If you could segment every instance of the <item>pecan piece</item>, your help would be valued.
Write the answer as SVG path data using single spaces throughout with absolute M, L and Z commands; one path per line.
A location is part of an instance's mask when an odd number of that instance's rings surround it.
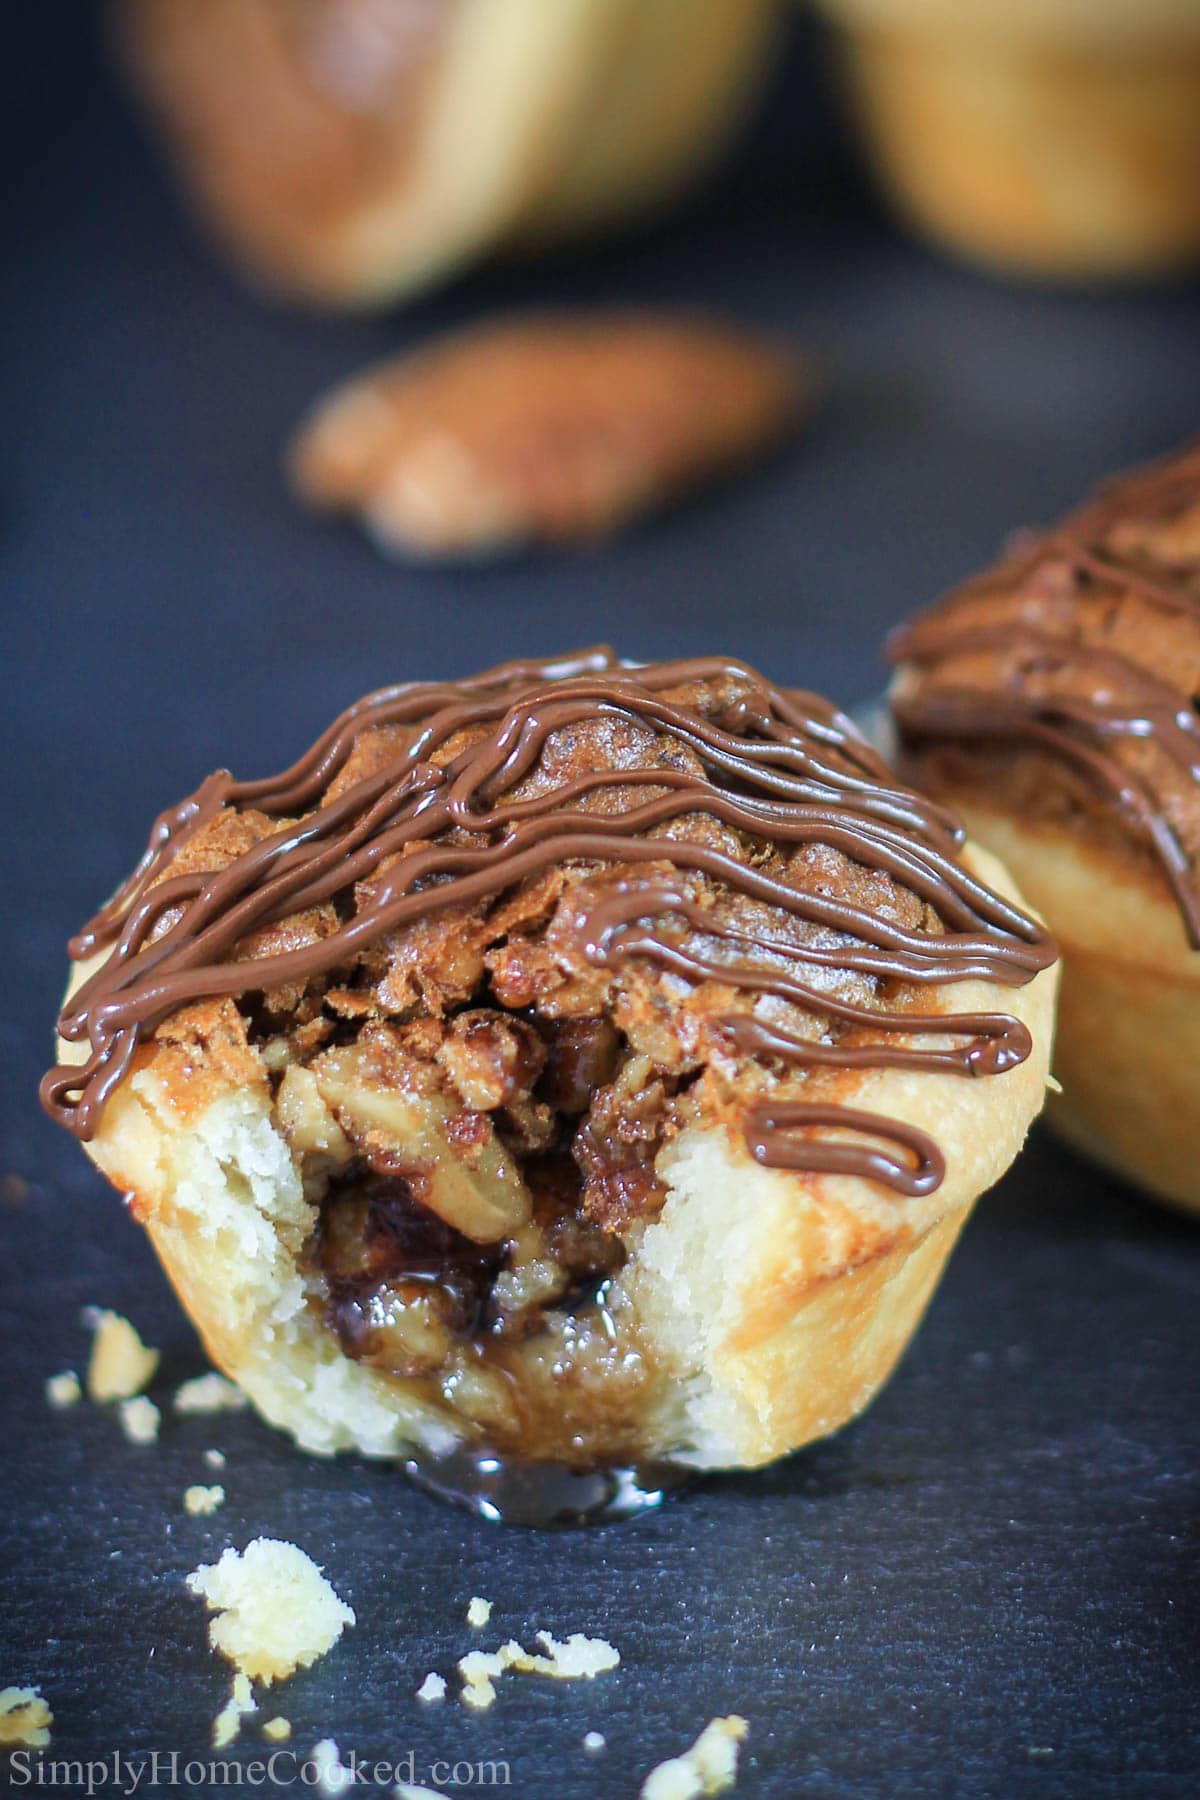
M 354 1148 L 378 1172 L 404 1178 L 428 1208 L 456 1230 L 480 1244 L 507 1238 L 529 1219 L 530 1201 L 516 1161 L 497 1140 L 486 1116 L 454 1106 L 439 1084 L 437 1068 L 412 1055 L 399 1031 L 379 1024 L 368 1026 L 356 1043 L 321 1052 L 310 1070 L 319 1095 Z
M 429 557 L 494 554 L 530 541 L 559 542 L 602 537 L 639 513 L 764 450 L 792 427 L 809 391 L 808 378 L 791 356 L 726 329 L 685 317 L 604 314 L 580 318 L 532 317 L 484 326 L 369 370 L 319 403 L 290 448 L 290 470 L 299 494 L 315 507 L 357 514 L 382 549 Z

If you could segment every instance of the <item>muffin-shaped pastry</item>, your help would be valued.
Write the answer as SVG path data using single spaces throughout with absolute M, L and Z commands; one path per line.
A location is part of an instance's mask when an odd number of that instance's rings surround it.
M 121 0 L 115 11 L 125 60 L 160 125 L 188 190 L 239 260 L 269 286 L 337 305 L 376 305 L 416 290 L 501 245 L 557 239 L 639 212 L 671 195 L 714 155 L 730 134 L 766 64 L 780 0 L 428 0 Z
M 895 635 L 890 651 L 898 666 L 891 697 L 907 771 L 961 811 L 973 835 L 1003 857 L 1062 945 L 1064 963 L 1055 1070 L 1063 1088 L 1050 1113 L 1071 1140 L 1172 1202 L 1200 1210 L 1200 695 L 1200 446 L 1109 484 L 1093 501 L 1053 530 L 1021 540 L 992 572 L 967 584 Z
M 842 28 L 847 68 L 866 138 L 897 201 L 921 228 L 963 254 L 1014 272 L 1072 279 L 1129 278 L 1200 260 L 1200 9 L 1193 0 L 821 0 Z
M 1049 1058 L 1056 951 L 992 857 L 967 845 L 951 817 L 900 785 L 841 713 L 724 658 L 634 666 L 600 650 L 553 662 L 510 664 L 455 684 L 399 684 L 361 700 L 283 775 L 245 783 L 221 772 L 161 818 L 132 877 L 71 946 L 78 967 L 60 1022 L 62 1064 L 46 1077 L 42 1097 L 134 1207 L 215 1361 L 307 1449 L 437 1457 L 466 1442 L 508 1456 L 586 1467 L 663 1457 L 698 1466 L 757 1465 L 838 1427 L 869 1402 L 907 1342 L 974 1199 L 1008 1167 L 1042 1101 Z

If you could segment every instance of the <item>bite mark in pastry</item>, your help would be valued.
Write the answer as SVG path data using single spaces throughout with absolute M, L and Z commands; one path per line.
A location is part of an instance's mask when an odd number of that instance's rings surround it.
M 1200 787 L 1200 444 L 1114 482 L 1063 523 L 1023 540 L 997 565 L 900 630 L 890 648 L 898 667 L 891 700 L 909 772 L 963 814 L 974 837 L 1001 856 L 1052 927 L 1065 953 L 1055 1067 L 1064 1091 L 1049 1113 L 1070 1139 L 1166 1199 L 1200 1210 Z
M 950 815 L 901 785 L 836 709 L 723 658 L 632 666 L 601 649 L 554 661 L 509 664 L 459 683 L 401 683 L 350 707 L 285 774 L 244 783 L 221 771 L 160 818 L 136 871 L 71 947 L 78 966 L 60 1022 L 62 1063 L 43 1082 L 43 1099 L 133 1204 L 216 1362 L 306 1448 L 393 1456 L 472 1445 L 585 1467 L 662 1455 L 702 1467 L 760 1463 L 836 1428 L 868 1403 L 904 1348 L 973 1201 L 1009 1164 L 1042 1100 L 1051 1031 L 1054 947 L 991 857 L 968 846 Z

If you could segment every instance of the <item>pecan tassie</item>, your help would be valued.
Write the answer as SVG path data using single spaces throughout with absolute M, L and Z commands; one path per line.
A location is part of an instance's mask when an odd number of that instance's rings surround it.
M 42 1099 L 135 1202 L 217 1359 L 307 1448 L 398 1455 L 465 1444 L 588 1468 L 675 1451 L 709 1466 L 766 1459 L 851 1417 L 889 1372 L 976 1193 L 1008 1163 L 1040 1099 L 1053 990 L 1053 945 L 961 845 L 955 820 L 902 787 L 836 707 L 724 657 L 628 664 L 602 646 L 563 658 L 513 663 L 453 683 L 401 682 L 355 703 L 285 772 L 248 782 L 221 770 L 157 821 L 144 860 L 71 945 L 80 967 Z

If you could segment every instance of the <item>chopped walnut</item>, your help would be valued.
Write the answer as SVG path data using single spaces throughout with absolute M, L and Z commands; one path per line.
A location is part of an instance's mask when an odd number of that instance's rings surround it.
M 454 1016 L 437 1055 L 467 1106 L 488 1112 L 527 1098 L 546 1061 L 546 1050 L 536 1030 L 524 1020 L 512 1018 L 493 1009 L 476 1009 Z

